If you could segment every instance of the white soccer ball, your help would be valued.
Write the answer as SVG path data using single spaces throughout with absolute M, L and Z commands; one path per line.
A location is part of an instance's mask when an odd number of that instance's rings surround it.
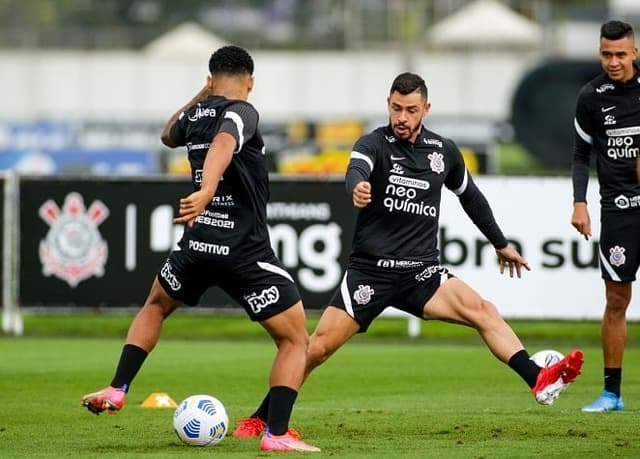
M 530 356 L 530 359 L 540 367 L 545 368 L 550 366 L 558 362 L 564 358 L 564 355 L 557 351 L 550 349 L 539 351 Z
M 196 446 L 212 446 L 221 442 L 227 433 L 229 422 L 228 415 L 224 406 L 221 401 L 216 398 L 209 395 L 198 394 L 190 396 L 185 399 L 179 404 L 174 413 L 173 420 L 173 426 L 176 433 L 180 440 L 187 445 Z

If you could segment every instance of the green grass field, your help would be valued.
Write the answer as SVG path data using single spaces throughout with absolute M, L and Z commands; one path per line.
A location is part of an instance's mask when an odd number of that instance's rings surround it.
M 585 414 L 579 409 L 601 391 L 601 362 L 596 323 L 518 323 L 514 326 L 524 339 L 536 342 L 529 351 L 551 346 L 565 353 L 574 343 L 582 346 L 586 356 L 584 374 L 550 408 L 537 405 L 525 384 L 510 369 L 493 358 L 472 331 L 444 324 L 425 324 L 422 338 L 412 339 L 403 337 L 405 322 L 384 319 L 375 323 L 370 336 L 357 337 L 310 377 L 299 397 L 291 424 L 303 433 L 303 437 L 324 450 L 316 457 L 363 458 L 495 458 L 640 457 L 638 410 L 640 395 L 640 359 L 638 324 L 630 324 L 630 345 L 625 357 L 624 392 L 627 410 L 621 413 Z M 120 333 L 131 318 L 106 316 L 94 318 L 26 317 L 26 336 L 0 338 L 0 458 L 62 457 L 105 458 L 146 457 L 270 457 L 274 453 L 259 453 L 257 439 L 238 440 L 229 436 L 212 449 L 182 446 L 172 430 L 172 409 L 146 409 L 139 406 L 151 392 L 165 391 L 177 401 L 194 393 L 210 393 L 224 401 L 232 422 L 251 413 L 264 394 L 274 348 L 259 327 L 243 318 L 177 317 L 167 321 L 166 335 L 148 359 L 131 389 L 126 408 L 116 416 L 90 414 L 79 405 L 82 394 L 108 385 L 122 344 Z M 80 330 L 79 323 L 94 322 L 94 326 L 105 324 L 99 338 L 88 337 L 95 332 Z M 286 453 L 286 457 L 300 457 L 305 455 Z

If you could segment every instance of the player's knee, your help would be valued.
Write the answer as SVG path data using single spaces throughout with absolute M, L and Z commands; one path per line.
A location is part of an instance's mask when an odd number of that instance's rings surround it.
M 331 353 L 326 345 L 323 340 L 315 335 L 313 335 L 310 340 L 307 349 L 307 367 L 308 371 L 320 365 L 330 357 Z
M 467 310 L 465 315 L 469 318 L 470 322 L 478 328 L 480 325 L 491 323 L 496 320 L 500 320 L 500 316 L 497 309 L 493 303 L 482 298 L 479 297 L 473 301 L 467 304 Z
M 309 344 L 309 339 L 308 335 L 306 331 L 303 333 L 292 333 L 286 334 L 284 333 L 280 336 L 274 338 L 276 345 L 279 349 L 302 349 L 305 353 Z
M 176 310 L 176 305 L 169 302 L 156 300 L 150 300 L 145 303 L 140 310 L 140 314 L 144 314 L 146 318 L 147 317 L 153 317 L 158 319 L 156 320 L 164 320 Z
M 626 295 L 620 294 L 616 292 L 608 292 L 606 299 L 606 308 L 608 313 L 619 314 L 624 314 L 629 304 L 630 300 Z

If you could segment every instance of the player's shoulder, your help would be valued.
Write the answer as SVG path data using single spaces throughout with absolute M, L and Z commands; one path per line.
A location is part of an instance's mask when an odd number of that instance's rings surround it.
M 365 134 L 360 137 L 356 142 L 356 146 L 364 146 L 372 148 L 376 148 L 384 147 L 384 145 L 395 142 L 396 140 L 388 126 L 380 126 Z
M 582 99 L 594 99 L 610 91 L 613 91 L 615 88 L 614 84 L 608 79 L 604 73 L 601 73 L 583 85 L 579 93 L 578 97 Z
M 257 110 L 254 105 L 247 101 L 238 99 L 227 99 L 227 102 L 230 107 L 240 107 L 255 111 L 257 112 Z
M 434 131 L 427 127 L 424 127 L 420 135 L 421 139 L 420 142 L 427 146 L 439 149 L 450 150 L 452 149 L 457 150 L 458 148 L 454 140 L 450 138 L 444 136 Z
M 392 142 L 391 138 L 394 137 L 392 131 L 388 125 L 386 126 L 380 126 L 375 128 L 371 131 L 360 138 L 367 139 L 372 141 L 385 142 Z
M 232 111 L 244 114 L 250 114 L 255 116 L 259 116 L 258 110 L 249 102 L 244 100 L 236 99 L 224 99 L 224 102 L 222 102 L 222 111 Z

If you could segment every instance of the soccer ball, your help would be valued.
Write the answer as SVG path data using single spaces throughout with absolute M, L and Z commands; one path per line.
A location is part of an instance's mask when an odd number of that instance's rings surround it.
M 225 436 L 227 432 L 229 421 L 228 415 L 224 406 L 218 399 L 209 395 L 191 395 L 185 399 L 179 404 L 174 413 L 173 420 L 173 427 L 178 437 L 183 443 L 193 446 L 212 446 L 221 442 Z
M 559 352 L 555 350 L 548 349 L 539 351 L 530 356 L 530 359 L 540 367 L 545 368 L 555 364 L 564 358 L 564 355 Z

